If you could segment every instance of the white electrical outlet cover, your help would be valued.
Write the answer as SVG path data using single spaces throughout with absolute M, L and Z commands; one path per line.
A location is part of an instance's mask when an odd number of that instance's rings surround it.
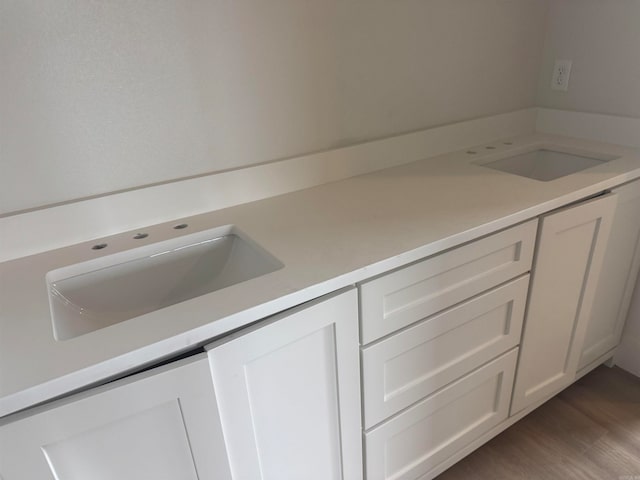
M 571 60 L 556 60 L 554 64 L 551 83 L 551 89 L 555 90 L 564 91 L 568 91 L 569 79 L 571 70 L 572 62 Z

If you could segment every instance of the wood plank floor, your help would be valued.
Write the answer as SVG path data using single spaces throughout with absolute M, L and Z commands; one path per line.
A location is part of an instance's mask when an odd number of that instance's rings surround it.
M 640 379 L 620 369 L 601 366 L 574 384 L 439 476 L 437 480 L 539 480 L 575 479 L 594 480 L 640 480 Z

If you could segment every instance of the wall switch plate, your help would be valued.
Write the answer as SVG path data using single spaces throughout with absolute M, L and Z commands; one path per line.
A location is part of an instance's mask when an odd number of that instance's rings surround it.
M 572 60 L 556 60 L 554 64 L 553 72 L 552 74 L 551 89 L 555 90 L 564 91 L 568 91 L 568 87 L 571 68 L 572 64 Z

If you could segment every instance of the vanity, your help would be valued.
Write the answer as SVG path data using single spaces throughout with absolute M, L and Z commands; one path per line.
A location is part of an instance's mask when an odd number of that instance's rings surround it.
M 549 135 L 535 134 L 496 142 L 280 196 L 151 227 L 142 232 L 129 232 L 0 264 L 0 361 L 4 366 L 0 380 L 0 477 L 4 479 L 115 479 L 431 479 L 612 356 L 620 340 L 640 264 L 640 151 L 629 148 Z M 117 312 L 110 310 L 114 302 L 128 305 Z

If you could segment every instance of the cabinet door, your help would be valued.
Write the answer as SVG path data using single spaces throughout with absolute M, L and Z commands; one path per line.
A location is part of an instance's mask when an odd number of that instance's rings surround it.
M 619 344 L 640 266 L 640 250 L 639 246 L 640 236 L 640 180 L 613 190 L 618 197 L 618 201 L 602 269 L 599 278 L 579 366 L 580 369 L 595 366 L 590 364 L 609 352 Z
M 186 480 L 231 479 L 207 358 L 202 354 L 197 356 L 56 402 L 45 408 L 36 408 L 33 414 L 18 414 L 3 420 L 4 424 L 0 424 L 0 477 L 4 480 L 134 480 L 147 479 Z
M 616 195 L 610 194 L 566 208 L 543 217 L 539 234 L 537 255 L 532 276 L 527 317 L 525 321 L 511 415 L 536 402 L 556 393 L 571 383 L 575 376 L 581 353 L 597 281 L 602 265 L 606 245 L 616 204 Z
M 352 479 L 362 478 L 362 473 L 357 298 L 355 289 L 331 298 L 317 301 L 278 316 L 271 321 L 208 346 L 212 373 L 233 479 L 313 480 Z

